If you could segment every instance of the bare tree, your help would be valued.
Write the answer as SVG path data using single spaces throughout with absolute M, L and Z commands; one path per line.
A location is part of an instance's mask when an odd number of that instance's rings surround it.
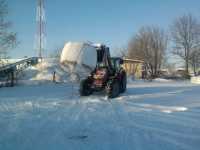
M 189 65 L 191 61 L 193 65 L 197 62 L 193 62 L 197 60 L 195 55 L 198 51 L 195 50 L 199 47 L 200 41 L 200 27 L 198 22 L 196 18 L 190 14 L 185 15 L 181 16 L 174 21 L 171 27 L 171 30 L 172 40 L 175 46 L 174 45 L 173 53 L 181 57 L 185 62 L 185 66 L 186 74 L 189 75 Z M 192 58 L 192 62 L 191 60 Z
M 123 46 L 124 47 L 115 48 L 114 51 L 117 52 L 116 55 L 117 56 L 124 58 L 127 57 L 127 48 Z
M 135 59 L 139 59 L 144 61 L 144 67 L 145 69 L 153 78 L 158 76 L 159 74 L 165 53 L 165 51 L 167 47 L 167 36 L 164 32 L 163 30 L 158 27 L 144 27 L 139 30 L 139 31 L 131 40 L 129 44 L 128 52 L 128 56 L 131 58 Z
M 193 69 L 193 72 L 195 76 L 198 75 L 198 71 L 197 73 L 198 70 L 196 69 L 200 68 L 200 47 L 197 48 L 192 50 L 190 57 L 190 63 Z
M 7 55 L 7 53 L 9 49 L 14 47 L 16 44 L 16 33 L 12 32 L 9 31 L 9 30 L 11 26 L 11 22 L 7 21 L 8 9 L 7 5 L 6 0 L 0 0 L 0 62 L 1 60 L 1 59 L 6 57 Z

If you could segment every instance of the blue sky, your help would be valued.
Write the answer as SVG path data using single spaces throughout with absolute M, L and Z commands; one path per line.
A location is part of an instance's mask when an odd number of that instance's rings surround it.
M 63 47 L 65 42 L 70 41 L 88 41 L 104 43 L 111 47 L 113 54 L 115 48 L 126 46 L 129 40 L 140 27 L 147 25 L 155 25 L 166 29 L 177 16 L 190 12 L 200 19 L 200 0 L 45 0 L 47 26 L 46 24 L 47 41 L 46 54 L 50 54 L 55 49 L 59 47 Z M 37 55 L 34 49 L 36 30 L 36 0 L 7 0 L 10 11 L 9 18 L 13 23 L 13 30 L 17 32 L 20 43 L 17 48 L 9 52 L 12 58 L 16 57 L 31 56 Z

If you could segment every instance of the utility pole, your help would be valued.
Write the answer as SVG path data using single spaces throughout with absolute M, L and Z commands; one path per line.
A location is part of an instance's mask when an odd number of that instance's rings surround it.
M 42 58 L 43 56 L 43 55 L 45 48 L 46 37 L 45 24 L 46 26 L 45 11 L 44 0 L 37 0 L 37 15 L 36 19 L 37 25 L 36 42 L 36 48 L 38 55 L 39 58 Z

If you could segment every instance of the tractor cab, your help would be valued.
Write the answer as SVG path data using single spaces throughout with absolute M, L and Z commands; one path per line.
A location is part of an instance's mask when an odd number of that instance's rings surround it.
M 101 69 L 105 70 L 106 69 L 110 75 L 114 75 L 115 73 L 116 72 L 120 70 L 121 68 L 122 70 L 123 59 L 119 57 L 110 57 L 110 55 L 109 48 L 104 46 L 99 47 L 101 48 L 97 48 L 97 62 L 96 69 L 101 70 Z
M 113 69 L 117 71 L 120 71 L 118 70 L 122 69 L 123 59 L 122 59 L 119 57 L 112 57 L 111 60 L 111 64 Z

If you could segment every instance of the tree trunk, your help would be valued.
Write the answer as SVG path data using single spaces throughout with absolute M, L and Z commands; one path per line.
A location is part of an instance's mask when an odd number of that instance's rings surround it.
M 196 76 L 197 75 L 196 70 L 196 66 L 194 62 L 193 67 L 194 76 Z
M 189 75 L 189 63 L 187 57 L 185 63 L 186 63 L 185 66 L 185 70 L 187 75 Z

